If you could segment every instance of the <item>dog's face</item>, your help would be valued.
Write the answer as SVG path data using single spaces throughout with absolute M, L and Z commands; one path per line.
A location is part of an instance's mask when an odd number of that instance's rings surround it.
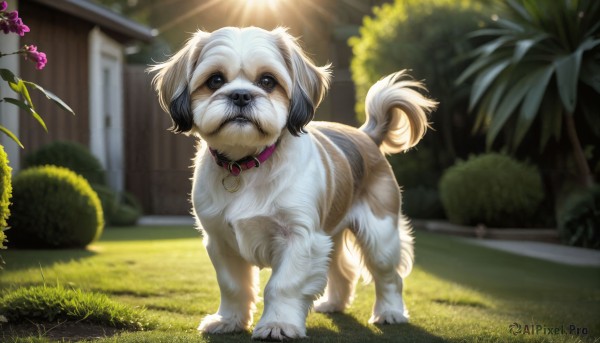
M 155 66 L 150 70 L 158 72 L 153 81 L 158 92 L 161 105 L 171 115 L 173 122 L 172 131 L 197 134 L 216 150 L 226 151 L 240 147 L 257 149 L 275 143 L 284 132 L 288 131 L 294 135 L 299 135 L 312 118 L 327 89 L 330 75 L 327 67 L 317 67 L 305 56 L 293 37 L 282 28 L 269 31 L 253 27 L 239 29 L 228 27 L 210 33 L 198 31 L 180 51 L 164 63 Z

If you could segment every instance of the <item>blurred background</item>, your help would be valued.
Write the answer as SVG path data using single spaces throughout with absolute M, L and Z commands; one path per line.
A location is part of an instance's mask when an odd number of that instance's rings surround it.
M 189 213 L 190 167 L 194 152 L 194 138 L 169 133 L 170 119 L 159 107 L 146 67 L 169 57 L 198 29 L 210 31 L 226 26 L 288 27 L 318 64 L 333 63 L 333 83 L 325 102 L 319 109 L 316 118 L 359 126 L 364 120 L 364 97 L 371 84 L 391 72 L 407 68 L 415 79 L 425 82 L 430 96 L 440 102 L 438 110 L 431 115 L 432 128 L 415 150 L 389 158 L 404 193 L 404 211 L 414 219 L 447 220 L 457 224 L 496 227 L 557 228 L 565 216 L 586 222 L 573 212 L 584 208 L 597 219 L 598 189 L 594 184 L 600 174 L 599 46 L 600 1 L 488 0 L 140 0 L 20 0 L 15 5 L 32 31 L 22 41 L 33 40 L 48 56 L 48 66 L 41 72 L 22 62 L 2 61 L 15 64 L 22 76 L 52 90 L 74 109 L 76 116 L 66 115 L 37 95 L 33 98 L 48 124 L 48 134 L 27 115 L 4 124 L 16 131 L 27 149 L 17 149 L 8 141 L 4 143 L 15 171 L 27 166 L 26 156 L 55 141 L 67 141 L 86 146 L 98 160 L 105 173 L 104 186 L 134 199 L 141 213 L 157 215 L 185 215 Z M 577 225 L 556 236 L 572 244 L 600 246 L 597 226 Z M 3 49 L 23 42 L 2 40 Z

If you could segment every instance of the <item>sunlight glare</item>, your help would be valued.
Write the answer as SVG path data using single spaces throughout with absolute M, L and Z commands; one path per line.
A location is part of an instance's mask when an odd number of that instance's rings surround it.
M 271 9 L 275 9 L 277 8 L 279 3 L 283 1 L 284 0 L 240 0 L 240 1 L 244 2 L 246 7 L 249 8 L 265 7 L 265 6 Z

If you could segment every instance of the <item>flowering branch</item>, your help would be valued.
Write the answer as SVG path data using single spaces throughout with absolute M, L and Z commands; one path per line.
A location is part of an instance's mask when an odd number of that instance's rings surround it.
M 21 18 L 18 17 L 18 11 L 6 12 L 8 5 L 6 1 L 2 1 L 0 4 L 0 29 L 6 34 L 13 32 L 19 34 L 19 36 L 24 36 L 25 33 L 30 31 L 29 27 L 23 23 Z
M 36 63 L 36 69 L 40 70 L 43 69 L 47 62 L 46 54 L 42 52 L 38 52 L 37 50 L 37 46 L 33 45 L 24 45 L 23 49 L 25 53 L 25 59 L 28 60 L 28 59 Z
M 0 1 L 0 28 L 5 34 L 16 33 L 20 36 L 24 36 L 26 32 L 30 32 L 30 28 L 24 24 L 17 11 L 6 12 L 8 5 L 6 1 Z M 9 55 L 20 54 L 24 56 L 25 60 L 29 60 L 36 63 L 36 69 L 40 70 L 43 69 L 47 62 L 46 54 L 37 50 L 37 46 L 33 45 L 25 45 L 19 50 L 12 53 L 2 54 L 0 51 L 0 57 Z
M 22 109 L 27 112 L 47 131 L 47 127 L 42 118 L 36 111 L 30 97 L 28 87 L 38 90 L 62 109 L 73 114 L 73 110 L 58 97 L 35 83 L 23 80 L 18 77 L 11 71 L 0 67 L 0 78 L 9 84 L 10 89 L 19 95 L 19 98 L 5 97 L 0 97 L 0 101 L 14 105 Z M 6 1 L 0 1 L 0 29 L 6 34 L 15 33 L 22 37 L 25 33 L 30 32 L 30 28 L 24 24 L 17 11 L 7 12 L 8 5 Z M 45 53 L 39 51 L 36 45 L 29 44 L 14 52 L 6 53 L 0 52 L 0 58 L 9 55 L 20 55 L 36 64 L 36 69 L 40 70 L 44 68 L 47 63 L 47 58 Z M 22 148 L 23 146 L 16 136 L 8 129 L 0 125 L 0 132 L 6 134 Z
M 20 50 L 10 53 L 3 54 L 5 53 L 0 52 L 0 58 L 4 56 L 15 55 L 19 54 L 24 56 L 25 60 L 30 60 L 36 64 L 36 69 L 41 70 L 44 68 L 47 63 L 47 58 L 44 52 L 37 51 L 37 45 L 24 45 Z

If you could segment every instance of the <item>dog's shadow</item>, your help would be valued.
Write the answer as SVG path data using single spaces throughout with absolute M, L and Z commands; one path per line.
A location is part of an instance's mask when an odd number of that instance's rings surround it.
M 447 342 L 443 338 L 436 336 L 413 324 L 385 325 L 366 325 L 360 322 L 354 317 L 348 314 L 342 313 L 323 314 L 329 319 L 336 328 L 335 331 L 329 328 L 308 326 L 307 331 L 308 337 L 297 342 L 354 342 L 358 343 L 373 342 Z M 207 342 L 230 342 L 251 341 L 251 334 L 249 331 L 230 335 L 218 335 L 204 334 L 200 336 Z
M 330 319 L 337 329 L 334 331 L 328 328 L 319 327 L 315 328 L 308 327 L 307 332 L 308 336 L 308 341 L 321 342 L 421 342 L 446 342 L 440 337 L 436 336 L 413 324 L 385 325 L 374 325 L 361 323 L 354 317 L 345 313 L 333 313 L 324 315 Z

